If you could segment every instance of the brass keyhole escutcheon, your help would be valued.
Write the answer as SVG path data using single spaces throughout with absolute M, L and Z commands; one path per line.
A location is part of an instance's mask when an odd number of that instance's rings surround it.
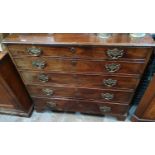
M 71 47 L 70 50 L 73 54 L 76 52 L 76 48 L 75 47 Z

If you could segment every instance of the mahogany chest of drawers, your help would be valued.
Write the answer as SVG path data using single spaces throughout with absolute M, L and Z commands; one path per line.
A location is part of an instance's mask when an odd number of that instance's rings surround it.
M 57 111 L 79 112 L 98 115 L 111 115 L 116 116 L 120 121 L 126 118 L 132 100 L 137 87 L 152 53 L 153 43 L 151 36 L 147 35 L 143 38 L 137 39 L 130 38 L 129 34 L 113 34 L 109 39 L 101 39 L 95 34 L 11 34 L 3 42 L 6 46 L 26 86 L 28 91 L 34 102 L 36 111 L 43 111 L 47 109 L 51 109 Z

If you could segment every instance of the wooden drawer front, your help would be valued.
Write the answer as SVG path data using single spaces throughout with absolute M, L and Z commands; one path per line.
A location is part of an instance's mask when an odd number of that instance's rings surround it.
M 65 99 L 53 99 L 37 98 L 33 98 L 35 104 L 35 108 L 40 110 L 44 110 L 44 109 L 48 108 L 52 110 L 65 111 L 76 112 L 80 112 L 94 114 L 98 114 L 102 115 L 107 114 L 117 114 L 122 115 L 126 114 L 129 108 L 129 106 L 127 105 L 111 103 L 102 102 L 86 101 L 79 100 Z
M 110 102 L 125 103 L 129 103 L 132 98 L 133 94 L 133 92 L 123 91 L 108 90 L 94 89 L 77 88 L 67 87 L 56 87 L 40 86 L 28 85 L 27 87 L 31 96 L 42 97 L 49 97 L 49 98 L 53 97 L 57 97 L 74 98 L 83 99 L 98 100 Z
M 143 73 L 145 66 L 145 64 L 143 63 L 132 62 L 118 61 L 91 61 L 87 60 L 81 61 L 83 60 L 62 59 L 49 59 L 51 58 L 45 59 L 32 58 L 24 57 L 26 58 L 21 58 L 15 59 L 16 64 L 19 69 L 24 69 L 49 71 L 71 72 L 78 72 L 82 73 L 86 72 L 91 73 L 91 72 L 96 73 L 113 73 L 132 74 L 139 74 Z
M 94 47 L 90 46 L 84 47 L 86 46 L 80 47 L 74 47 L 70 46 L 66 47 L 59 47 L 41 46 L 23 45 L 8 45 L 8 47 L 11 53 L 14 57 L 25 56 L 29 56 L 27 55 L 34 56 L 42 56 L 61 57 L 74 57 L 78 58 L 99 59 L 145 59 L 149 53 L 153 49 L 149 48 L 132 48 L 108 47 Z
M 78 86 L 81 87 L 97 88 L 104 89 L 116 88 L 119 89 L 135 89 L 137 86 L 139 82 L 139 79 L 135 77 L 116 76 L 104 75 L 103 76 L 97 75 L 79 75 L 78 78 Z
M 73 74 L 69 74 L 53 73 L 45 73 L 41 72 L 43 73 L 37 72 L 31 72 L 25 71 L 27 72 L 22 71 L 20 72 L 22 77 L 23 77 L 24 82 L 27 84 L 34 84 L 51 85 L 55 84 L 58 85 L 64 85 L 77 86 L 77 76 Z
M 67 85 L 77 87 L 99 88 L 108 88 L 127 89 L 135 89 L 137 86 L 139 82 L 139 79 L 135 77 L 129 77 L 123 76 L 125 77 L 117 76 L 110 76 L 106 75 L 102 76 L 98 75 L 90 75 L 76 74 L 72 74 L 54 73 L 48 73 L 32 72 L 28 72 L 22 71 L 20 72 L 26 84 L 34 84 L 51 85 L 55 85 L 53 84 L 60 85 Z

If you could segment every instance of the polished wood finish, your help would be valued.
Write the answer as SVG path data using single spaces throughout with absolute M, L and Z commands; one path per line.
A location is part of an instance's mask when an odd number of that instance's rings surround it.
M 105 47 L 99 47 L 81 46 L 57 46 L 59 47 L 42 46 L 36 45 L 38 46 L 30 45 L 8 45 L 9 50 L 13 56 L 18 58 L 19 57 L 32 56 L 32 54 L 28 53 L 28 49 L 33 47 L 34 48 L 39 49 L 41 50 L 40 57 L 53 57 L 76 58 L 91 59 L 91 58 L 98 59 L 108 60 L 112 59 L 107 55 L 107 51 L 110 49 L 114 49 L 113 48 Z M 139 60 L 143 60 L 147 58 L 148 54 L 148 50 L 151 50 L 151 48 L 124 48 L 126 47 L 120 48 L 116 47 L 116 49 L 123 50 L 123 57 L 118 59 L 121 60 L 135 60 L 133 59 Z
M 92 88 L 90 87 L 103 89 L 107 88 L 124 89 L 129 89 L 134 90 L 137 86 L 139 82 L 139 78 L 137 77 L 127 76 L 109 75 L 88 74 L 62 73 L 46 72 L 32 71 L 20 71 L 21 75 L 23 79 L 26 84 L 38 84 L 50 86 L 57 86 L 61 85 L 68 86 L 68 85 L 74 87 L 81 87 Z M 108 85 L 105 84 L 105 80 L 109 80 L 108 79 L 116 80 L 116 84 L 112 86 Z M 48 78 L 46 79 L 48 80 L 42 80 L 41 81 L 40 76 L 43 75 Z
M 21 33 L 23 34 L 12 34 L 3 40 L 3 43 L 10 44 L 19 44 L 42 45 L 58 45 L 56 46 L 64 45 L 68 46 L 69 45 L 83 45 L 103 46 L 107 46 L 132 47 L 151 47 L 155 46 L 154 41 L 149 33 L 145 37 L 141 38 L 134 38 L 130 37 L 130 35 L 126 33 L 126 34 L 113 33 L 111 37 L 107 39 L 103 39 L 98 37 L 97 34 L 93 33 L 69 33 L 63 33 L 65 34 L 59 33 L 39 34 L 27 34 Z
M 64 72 L 68 72 L 87 73 L 91 73 L 93 69 L 93 73 L 98 73 L 102 74 L 102 73 L 106 74 L 111 73 L 106 69 L 106 65 L 111 64 L 121 65 L 120 66 L 120 67 L 115 73 L 121 74 L 125 74 L 132 75 L 130 74 L 138 75 L 144 72 L 145 65 L 143 62 L 139 62 L 121 61 L 106 61 L 90 60 L 72 59 L 66 59 L 58 58 L 52 59 L 54 58 L 48 58 L 44 59 L 33 57 L 28 57 L 30 58 L 24 57 L 26 58 L 14 58 L 14 60 L 16 64 L 19 69 L 24 69 L 40 71 L 45 71 Z M 33 67 L 33 62 L 34 62 L 39 60 L 40 62 L 44 62 L 45 66 L 41 69 L 41 68 L 34 66 Z
M 22 116 L 29 116 L 31 113 L 33 107 L 32 102 L 24 85 L 17 71 L 8 54 L 6 53 L 0 53 L 0 97 L 0 112 L 4 113 L 21 115 Z
M 49 98 L 56 97 L 63 97 L 70 98 L 85 99 L 96 100 L 112 102 L 120 103 L 129 104 L 130 100 L 132 99 L 133 93 L 132 91 L 124 91 L 104 89 L 98 89 L 90 88 L 92 89 L 73 87 L 53 87 L 37 85 L 27 85 L 27 87 L 29 91 L 32 96 L 45 97 Z M 105 94 L 106 93 L 114 94 L 114 95 L 113 99 L 107 100 L 101 96 L 103 95 L 101 94 Z M 53 91 L 53 93 L 49 95 L 49 94 L 44 92 L 43 89 L 49 89 Z M 68 91 L 65 91 L 66 90 Z
M 137 108 L 135 113 L 132 118 L 132 121 L 155 121 L 155 74 L 152 79 L 149 84 L 149 85 L 146 90 L 141 100 L 139 106 L 138 104 L 138 108 Z
M 80 100 L 56 98 L 51 99 L 43 98 L 33 98 L 33 99 L 36 104 L 35 103 L 35 107 L 38 111 L 40 110 L 42 111 L 48 108 L 51 110 L 65 111 L 76 112 L 74 111 L 85 113 L 92 114 L 105 115 L 105 113 L 108 115 L 115 115 L 119 117 L 121 115 L 125 115 L 127 110 L 129 109 L 129 106 L 124 104 L 110 103 L 103 102 L 99 102 L 84 100 Z M 101 106 L 106 106 L 111 108 L 111 111 L 109 112 L 102 113 L 102 111 L 100 109 Z
M 132 98 L 151 55 L 154 44 L 153 40 L 148 33 L 144 38 L 133 39 L 127 34 L 113 34 L 109 39 L 102 39 L 97 36 L 97 34 L 11 34 L 3 42 L 7 47 L 10 54 L 32 98 L 34 98 L 35 108 L 37 111 L 41 111 L 49 107 L 50 103 L 50 108 L 56 105 L 55 110 L 76 112 L 77 111 L 85 113 L 104 115 L 115 115 L 120 120 L 124 120 L 127 116 Z M 52 104 L 53 101 L 57 103 Z

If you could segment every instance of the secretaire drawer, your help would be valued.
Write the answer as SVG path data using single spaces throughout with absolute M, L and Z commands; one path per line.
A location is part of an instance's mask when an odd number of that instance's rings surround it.
M 48 57 L 46 56 L 55 57 L 70 57 L 94 59 L 144 59 L 149 55 L 152 50 L 151 48 L 128 48 L 122 47 L 124 48 L 118 47 L 102 47 L 84 46 L 80 46 L 82 47 L 76 46 L 66 46 L 68 47 L 62 46 L 43 46 L 35 45 L 37 46 L 27 45 L 8 45 L 9 50 L 12 55 L 12 56 L 16 57 L 25 56 L 39 56 Z
M 72 59 L 59 59 L 49 58 L 43 59 L 31 57 L 26 57 L 24 58 L 18 58 L 14 59 L 18 68 L 21 69 L 39 70 L 42 71 L 50 71 L 67 72 L 71 72 L 90 73 L 112 73 L 131 74 L 139 74 L 143 73 L 145 66 L 145 64 L 140 62 L 119 61 L 96 61 Z
M 54 97 L 74 98 L 83 99 L 98 100 L 110 102 L 124 103 L 128 103 L 131 101 L 133 94 L 133 92 L 131 91 L 123 91 L 115 90 L 91 89 L 84 88 L 66 87 L 43 86 L 37 85 L 27 85 L 27 87 L 31 96 L 41 97 L 45 97 L 49 98 Z
M 54 73 L 46 72 L 48 73 L 43 72 L 33 71 L 20 71 L 21 74 L 25 83 L 28 84 L 34 84 L 51 85 L 55 85 L 53 84 L 60 85 L 66 85 L 78 87 L 99 88 L 108 88 L 127 89 L 134 89 L 137 87 L 139 80 L 139 78 L 132 76 L 134 77 L 126 76 L 118 76 L 112 75 L 114 76 L 106 75 L 102 75 L 104 76 L 99 75 L 83 74 L 72 74 L 58 73 Z
M 65 111 L 76 112 L 80 112 L 94 114 L 117 114 L 122 115 L 126 114 L 130 106 L 123 104 L 112 103 L 100 102 L 89 101 L 81 100 L 66 99 L 60 98 L 50 99 L 42 98 L 33 98 L 33 100 L 35 104 L 35 109 L 44 110 L 48 108 L 52 110 Z

